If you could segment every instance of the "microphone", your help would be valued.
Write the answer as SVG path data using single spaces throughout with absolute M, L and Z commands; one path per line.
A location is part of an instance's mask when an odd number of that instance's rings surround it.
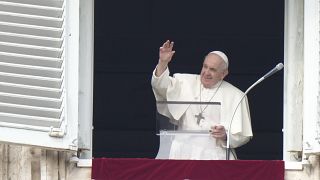
M 275 67 L 258 80 L 248 88 L 242 96 L 236 107 L 234 111 L 230 122 L 229 125 L 227 133 L 227 141 L 226 156 L 226 160 L 229 160 L 230 154 L 230 135 L 232 122 L 234 118 L 236 112 L 239 106 L 244 98 L 248 93 L 251 89 L 261 82 L 267 78 L 271 76 L 283 68 L 284 65 L 282 63 L 278 63 Z
M 267 73 L 257 81 L 258 83 L 257 84 L 264 80 L 265 79 L 266 79 L 271 76 L 275 73 L 282 69 L 284 65 L 282 63 L 278 63 L 274 68 Z

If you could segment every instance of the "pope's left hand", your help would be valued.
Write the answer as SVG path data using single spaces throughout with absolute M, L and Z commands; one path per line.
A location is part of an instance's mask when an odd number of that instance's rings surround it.
M 220 125 L 215 125 L 211 127 L 211 131 L 210 131 L 213 137 L 217 139 L 220 139 L 225 140 L 227 135 L 226 136 L 226 131 L 224 126 Z

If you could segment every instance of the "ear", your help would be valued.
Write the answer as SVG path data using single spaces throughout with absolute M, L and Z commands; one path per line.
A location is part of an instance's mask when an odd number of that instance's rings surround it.
M 227 69 L 223 71 L 221 80 L 223 80 L 228 74 L 228 69 Z

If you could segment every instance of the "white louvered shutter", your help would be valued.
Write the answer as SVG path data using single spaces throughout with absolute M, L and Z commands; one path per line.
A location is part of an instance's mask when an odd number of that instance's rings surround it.
M 12 143 L 33 145 L 54 148 L 75 150 L 77 147 L 76 142 L 77 138 L 74 132 L 67 132 L 72 127 L 68 126 L 67 111 L 67 84 L 66 76 L 67 72 L 66 63 L 68 57 L 66 54 L 68 33 L 66 0 L 0 0 L 0 141 Z M 77 81 L 77 73 L 73 78 Z

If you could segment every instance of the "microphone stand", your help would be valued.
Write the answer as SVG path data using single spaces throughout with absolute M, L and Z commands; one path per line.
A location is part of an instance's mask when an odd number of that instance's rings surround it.
M 262 78 L 261 78 L 249 87 L 245 92 L 241 98 L 235 109 L 230 122 L 229 125 L 227 133 L 227 141 L 226 156 L 226 160 L 229 160 L 230 156 L 230 135 L 232 122 L 237 110 L 243 99 L 252 88 L 264 80 L 263 76 Z
M 279 63 L 279 64 L 265 75 L 259 79 L 253 84 L 248 88 L 242 96 L 235 109 L 232 115 L 231 122 L 230 120 L 229 126 L 227 132 L 227 139 L 226 156 L 226 160 L 229 160 L 230 156 L 230 137 L 232 121 L 233 121 L 234 117 L 239 106 L 244 98 L 251 89 L 264 80 L 275 73 L 283 68 L 283 64 L 281 63 Z

